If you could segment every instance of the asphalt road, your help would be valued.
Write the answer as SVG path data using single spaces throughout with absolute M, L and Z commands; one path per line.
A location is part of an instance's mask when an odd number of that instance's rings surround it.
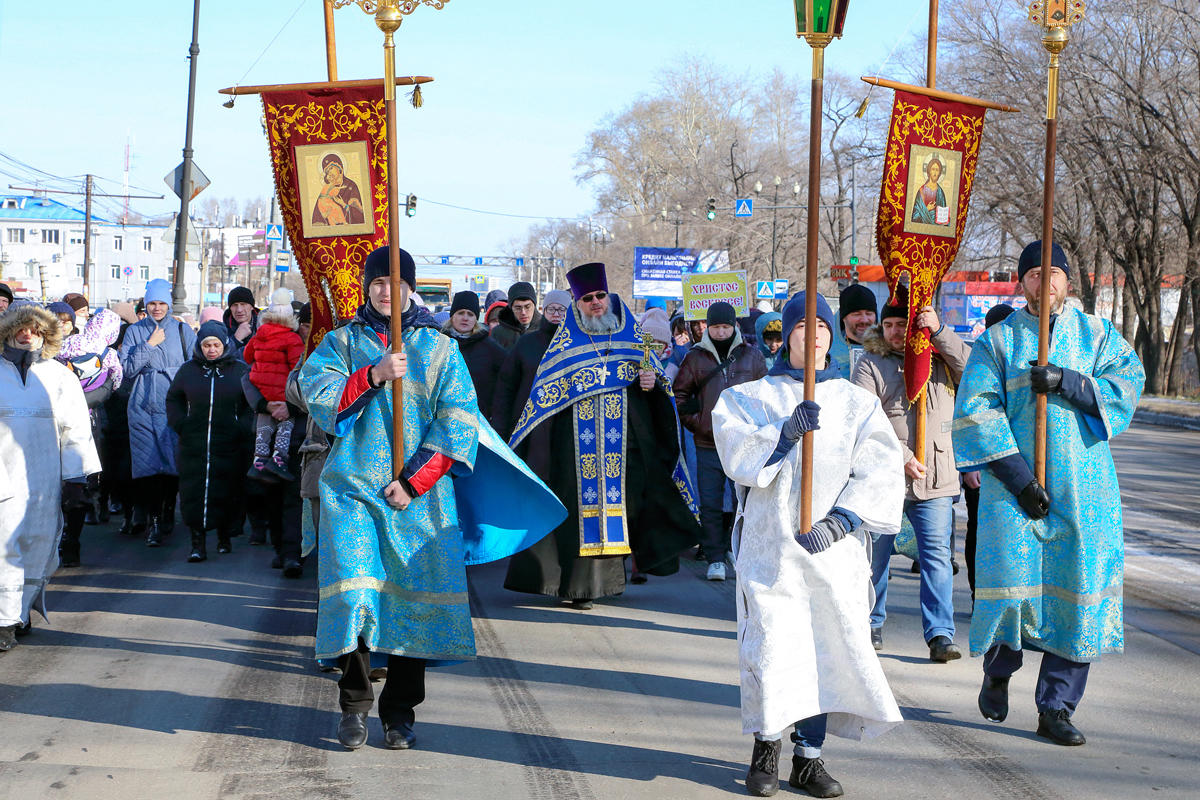
M 384 751 L 374 716 L 368 746 L 350 754 L 335 743 L 336 687 L 310 660 L 316 598 L 314 579 L 287 581 L 266 567 L 270 553 L 235 540 L 236 552 L 196 566 L 185 563 L 186 543 L 179 530 L 166 548 L 151 550 L 98 526 L 85 531 L 84 568 L 60 571 L 51 590 L 51 619 L 0 660 L 0 798 L 173 798 L 556 798 L 698 798 L 740 796 L 751 742 L 739 729 L 733 585 L 704 582 L 700 563 L 686 561 L 679 575 L 652 580 L 586 612 L 502 590 L 503 564 L 474 568 L 471 574 L 479 659 L 429 673 L 429 700 L 418 709 L 418 749 L 405 752 Z M 1036 670 L 1027 668 L 1014 678 L 1011 718 L 1000 726 L 983 721 L 974 706 L 981 674 L 978 659 L 932 665 L 920 637 L 916 580 L 896 558 L 883 663 L 908 723 L 876 740 L 827 742 L 826 764 L 852 797 L 962 798 L 1192 798 L 1200 796 L 1200 670 L 1196 579 L 1200 574 L 1195 518 L 1200 516 L 1200 433 L 1137 426 L 1117 443 L 1129 529 L 1126 652 L 1096 665 L 1076 721 L 1090 740 L 1084 748 L 1059 748 L 1037 738 L 1032 693 Z M 964 573 L 956 597 L 960 642 L 966 641 L 969 618 Z

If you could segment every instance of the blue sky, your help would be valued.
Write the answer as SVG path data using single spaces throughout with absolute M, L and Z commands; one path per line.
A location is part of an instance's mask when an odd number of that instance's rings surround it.
M 791 2 L 768 0 L 616 0 L 586 4 L 577 0 L 448 0 L 443 10 L 423 6 L 405 20 L 397 36 L 398 73 L 433 75 L 422 109 L 399 108 L 400 190 L 430 200 L 515 215 L 575 217 L 593 209 L 591 190 L 575 183 L 573 164 L 589 130 L 653 86 L 657 74 L 691 56 L 707 59 L 750 82 L 779 68 L 807 77 L 811 59 L 807 45 L 795 38 Z M 161 180 L 182 158 L 192 3 L 186 0 L 56 4 L 0 0 L 0 62 L 5 102 L 0 151 L 48 172 L 69 177 L 89 172 L 120 181 L 127 135 L 133 140 L 132 185 L 168 195 L 164 201 L 135 201 L 134 208 L 152 214 L 179 206 Z M 271 195 L 272 187 L 257 98 L 241 97 L 232 111 L 221 106 L 223 86 L 324 80 L 325 70 L 321 0 L 202 0 L 194 149 L 196 162 L 214 183 L 206 193 L 242 198 Z M 828 70 L 873 75 L 894 47 L 923 36 L 928 4 L 922 0 L 856 0 L 850 5 L 845 38 L 829 46 Z M 538 220 L 469 213 L 420 202 L 416 219 L 405 221 L 402 240 L 412 252 L 494 255 Z M 352 6 L 336 11 L 339 79 L 376 77 L 382 74 L 382 38 L 369 15 Z M 253 62 L 296 9 L 300 10 L 247 76 Z

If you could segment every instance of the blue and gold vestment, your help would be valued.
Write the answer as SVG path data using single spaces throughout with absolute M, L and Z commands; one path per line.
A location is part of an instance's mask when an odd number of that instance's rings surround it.
M 1048 395 L 1047 486 L 1051 507 L 1048 518 L 1033 521 L 1022 511 L 1012 493 L 987 468 L 982 469 L 976 556 L 976 587 L 970 639 L 972 655 L 979 655 L 1000 643 L 1015 650 L 1028 646 L 1078 662 L 1098 661 L 1102 653 L 1123 651 L 1123 533 L 1120 492 L 1108 440 L 1128 428 L 1144 385 L 1145 373 L 1135 352 L 1108 321 L 1068 307 L 1057 316 L 1052 332 L 1049 362 L 1081 373 L 1094 392 L 1100 417 L 1082 412 L 1060 394 Z M 1035 400 L 1030 384 L 1030 363 L 1037 359 L 1039 319 L 1023 309 L 988 329 L 975 344 L 958 390 L 952 440 L 959 470 L 977 470 L 994 460 L 1018 453 L 1033 467 Z
M 422 449 L 450 458 L 452 469 L 402 511 L 389 507 L 381 492 L 394 477 L 391 453 L 392 408 L 390 387 L 365 391 L 349 406 L 343 402 L 344 393 L 357 372 L 379 361 L 387 351 L 377 334 L 365 325 L 355 322 L 331 331 L 303 364 L 298 381 L 314 421 L 335 437 L 320 479 L 321 529 L 318 541 L 319 602 L 316 639 L 316 657 L 327 660 L 355 649 L 360 636 L 371 651 L 447 662 L 475 657 L 465 566 L 505 558 L 537 542 L 566 516 L 566 511 L 546 486 L 523 465 L 480 416 L 470 375 L 454 341 L 429 327 L 406 328 L 401 339 L 409 364 L 403 381 L 405 458 Z M 305 552 L 313 548 L 313 531 L 306 530 Z M 520 499 L 520 513 L 514 513 L 513 501 Z
M 654 371 L 658 383 L 670 398 L 673 394 L 658 357 L 647 351 L 640 327 L 616 295 L 610 295 L 619 315 L 620 327 L 610 335 L 590 335 L 582 330 L 572 310 L 551 340 L 539 366 L 529 396 L 510 441 L 515 448 L 537 427 L 561 412 L 572 414 L 578 509 L 579 556 L 623 555 L 632 552 L 627 514 L 628 396 L 629 386 L 638 380 L 643 364 Z M 670 473 L 678 494 L 694 516 L 697 512 L 691 482 L 681 451 Z M 677 444 L 681 436 L 671 404 L 675 427 L 672 436 Z

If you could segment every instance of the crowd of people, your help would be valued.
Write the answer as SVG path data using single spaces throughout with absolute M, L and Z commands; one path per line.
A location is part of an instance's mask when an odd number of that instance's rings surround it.
M 159 547 L 172 533 L 178 503 L 191 537 L 190 563 L 207 560 L 207 531 L 217 531 L 217 553 L 228 553 L 249 520 L 251 544 L 271 541 L 282 574 L 298 578 L 312 552 L 320 585 L 315 656 L 340 670 L 338 740 L 351 750 L 367 742 L 373 670 L 387 667 L 378 710 L 389 749 L 414 746 L 415 707 L 425 699 L 425 667 L 474 656 L 465 566 L 508 558 L 504 587 L 586 609 L 634 584 L 679 572 L 681 556 L 703 559 L 710 582 L 736 577 L 742 723 L 754 741 L 745 788 L 758 797 L 776 793 L 783 730 L 793 728 L 790 784 L 820 798 L 843 793 L 821 758 L 827 733 L 856 739 L 882 732 L 903 721 L 878 659 L 887 612 L 889 566 L 902 528 L 914 539 L 923 637 L 933 663 L 959 660 L 954 603 L 954 501 L 965 491 L 970 516 L 964 550 L 972 601 L 970 653 L 984 658 L 978 709 L 990 721 L 1006 719 L 1009 680 L 1027 650 L 1043 654 L 1035 698 L 1039 735 L 1063 746 L 1085 743 L 1073 721 L 1092 662 L 1121 649 L 1121 515 L 1108 440 L 1128 427 L 1145 379 L 1138 357 L 1108 322 L 1066 305 L 1070 265 L 1059 246 L 1046 266 L 1037 241 L 1022 252 L 1017 270 L 1027 307 L 994 309 L 979 340 L 967 344 L 929 307 L 911 310 L 901 290 L 881 307 L 865 285 L 842 290 L 837 314 L 818 296 L 815 327 L 806 327 L 804 293 L 744 318 L 722 301 L 690 321 L 651 300 L 640 317 L 610 289 L 604 264 L 581 264 L 567 273 L 568 289 L 539 293 L 526 281 L 485 297 L 462 291 L 437 315 L 420 305 L 412 256 L 400 250 L 397 296 L 387 247 L 372 252 L 363 263 L 363 304 L 305 355 L 309 310 L 278 290 L 261 315 L 244 286 L 230 292 L 226 309 L 204 309 L 197 330 L 170 315 L 170 284 L 151 280 L 137 309 L 124 303 L 88 318 L 86 299 L 71 295 L 45 308 L 0 294 L 0 479 L 0 504 L 38 508 L 38 514 L 0 514 L 0 650 L 12 648 L 56 567 L 81 564 L 81 531 L 89 520 L 123 513 L 121 532 Z M 933 352 L 922 423 L 905 390 L 905 342 L 915 328 L 928 331 Z M 1046 397 L 1052 430 L 1045 481 L 1032 468 L 1037 397 Z M 1035 367 L 1041 302 L 1052 313 L 1053 363 Z M 802 439 L 812 436 L 811 520 L 802 531 Z M 1041 271 L 1050 271 L 1051 296 L 1041 297 Z M 393 341 L 392 315 L 400 314 L 400 341 Z M 816 396 L 803 399 L 810 368 Z M 302 503 L 313 512 L 301 533 Z

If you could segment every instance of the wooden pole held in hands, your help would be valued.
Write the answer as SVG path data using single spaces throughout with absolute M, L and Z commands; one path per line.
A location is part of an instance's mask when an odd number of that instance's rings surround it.
M 823 87 L 824 45 L 813 47 L 812 83 L 810 109 L 810 138 L 808 184 L 806 281 L 804 375 L 804 399 L 809 402 L 815 398 L 815 374 L 817 370 L 815 351 L 818 265 L 820 182 Z M 800 531 L 806 532 L 812 529 L 812 496 L 814 443 L 812 430 L 803 434 L 801 459 L 801 512 Z
M 403 346 L 401 320 L 404 309 L 400 303 L 402 288 L 399 251 L 399 196 L 397 166 L 397 130 L 394 32 L 399 28 L 402 18 L 396 7 L 384 5 L 376 13 L 376 24 L 385 34 L 384 49 L 385 62 L 384 89 L 387 149 L 389 278 L 391 303 L 390 328 L 391 352 L 399 352 Z M 404 440 L 404 407 L 403 378 L 397 378 L 391 382 L 392 394 L 393 428 L 392 447 L 393 477 L 399 476 L 406 462 Z

